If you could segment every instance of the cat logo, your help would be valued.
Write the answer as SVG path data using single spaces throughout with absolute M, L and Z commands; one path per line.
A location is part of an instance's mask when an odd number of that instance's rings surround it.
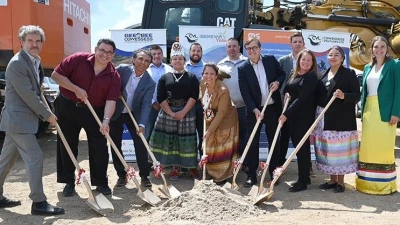
M 234 29 L 235 25 L 236 18 L 231 18 L 225 17 L 227 18 L 219 17 L 217 19 L 217 26 L 222 27 L 233 27 Z

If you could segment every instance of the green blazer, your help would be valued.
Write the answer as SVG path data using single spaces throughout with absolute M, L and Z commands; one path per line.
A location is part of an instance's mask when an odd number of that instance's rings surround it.
M 378 94 L 378 101 L 381 119 L 382 122 L 389 122 L 391 116 L 395 116 L 400 117 L 400 60 L 390 59 L 384 64 L 380 77 L 377 94 Z M 363 114 L 366 99 L 367 95 L 367 85 L 366 81 L 369 74 L 372 68 L 371 64 L 367 64 L 364 68 L 363 75 L 363 84 L 361 100 L 361 113 Z

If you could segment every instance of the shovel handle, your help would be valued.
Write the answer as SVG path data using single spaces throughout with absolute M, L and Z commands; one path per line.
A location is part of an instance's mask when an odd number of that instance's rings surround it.
M 62 131 L 57 122 L 56 121 L 55 125 L 57 132 L 59 136 L 62 141 L 67 152 L 71 159 L 71 160 L 78 171 L 81 170 L 81 167 L 80 167 L 78 162 L 77 162 L 76 158 L 72 152 L 72 151 Z M 91 187 L 89 183 L 85 177 L 84 176 L 83 182 L 87 190 L 88 190 L 90 200 L 91 199 L 95 199 L 93 194 L 91 190 Z M 44 105 L 50 110 L 51 110 L 42 92 L 41 92 L 40 96 Z
M 256 133 L 261 122 L 261 117 L 259 117 L 254 127 L 247 143 L 243 153 L 239 161 L 238 167 L 236 169 L 233 178 L 233 184 L 235 184 L 236 178 L 238 173 L 245 158 L 250 147 Z M 261 114 L 262 115 L 264 115 L 264 113 L 268 104 L 267 104 L 270 100 L 274 91 L 270 91 L 266 101 L 262 109 Z
M 130 168 L 129 167 L 124 159 L 124 158 L 120 152 L 119 151 L 112 139 L 108 133 L 105 134 L 105 135 L 111 146 L 114 151 L 120 160 L 124 167 L 126 171 Z M 97 115 L 88 99 L 86 98 L 84 101 L 84 102 L 88 107 L 90 111 L 100 127 L 102 126 L 102 123 Z M 142 192 L 140 185 L 138 185 L 138 183 L 135 177 L 133 177 L 133 181 L 134 181 L 138 189 L 138 191 Z
M 144 133 L 140 133 L 138 134 L 142 141 L 144 145 L 145 146 L 148 153 L 153 162 L 157 162 L 157 161 L 153 153 L 150 148 L 146 139 L 143 134 Z M 136 121 L 134 117 L 130 111 L 131 110 L 127 110 L 130 117 L 137 131 L 138 129 L 139 131 L 139 126 Z M 128 109 L 130 109 L 129 108 L 123 96 L 118 97 L 120 98 L 124 106 Z M 163 173 L 161 172 L 160 174 L 163 180 L 164 184 L 164 186 L 168 186 L 166 179 Z
M 203 115 L 203 134 L 205 134 L 207 130 L 206 129 L 206 116 L 204 112 Z M 202 152 L 203 150 L 203 156 L 207 154 L 206 151 L 206 140 L 208 139 L 203 139 L 203 147 Z M 206 177 L 206 164 L 208 163 L 204 163 L 203 168 L 203 175 L 202 180 L 204 181 Z
M 265 163 L 266 166 L 264 167 L 262 175 L 260 182 L 260 185 L 259 190 L 262 190 L 263 188 L 263 183 L 265 179 L 266 175 L 266 171 L 268 170 L 269 166 L 275 147 L 281 129 L 283 125 L 282 121 L 279 121 L 278 126 L 275 133 L 274 138 L 269 150 L 267 159 Z M 285 98 L 285 102 L 284 107 L 282 111 L 282 115 L 285 112 L 288 106 L 289 100 L 290 102 L 290 97 L 286 96 Z
M 327 104 L 324 108 L 321 113 L 314 122 L 311 126 L 307 132 L 303 137 L 292 153 L 286 161 L 282 167 L 283 170 L 285 170 L 298 151 L 299 151 L 302 146 L 309 137 L 309 136 L 315 128 L 319 122 L 322 118 L 325 113 L 336 98 L 334 95 L 333 95 L 329 102 Z M 279 174 L 279 175 L 274 178 L 271 184 L 271 191 L 273 188 L 275 183 L 281 175 L 282 173 Z

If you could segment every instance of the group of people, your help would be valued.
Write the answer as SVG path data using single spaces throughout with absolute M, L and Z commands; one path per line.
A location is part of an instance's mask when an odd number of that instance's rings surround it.
M 32 214 L 62 214 L 65 210 L 47 203 L 42 184 L 43 154 L 35 137 L 40 119 L 54 124 L 58 123 L 75 157 L 78 156 L 79 132 L 84 128 L 88 139 L 91 184 L 102 194 L 111 195 L 107 174 L 108 158 L 107 141 L 104 137 L 108 132 L 120 152 L 124 124 L 128 129 L 133 139 L 142 186 L 152 187 L 149 177 L 149 160 L 145 145 L 139 135 L 145 136 L 155 157 L 163 166 L 172 168 L 169 178 L 177 182 L 183 173 L 189 173 L 195 180 L 200 178 L 197 170 L 199 163 L 207 163 L 207 174 L 218 184 L 223 184 L 232 176 L 236 161 L 243 153 L 250 134 L 259 119 L 265 125 L 268 142 L 272 143 L 279 121 L 283 124 L 279 141 L 275 147 L 269 167 L 269 174 L 272 181 L 274 170 L 285 163 L 289 138 L 296 147 L 332 97 L 336 98 L 327 110 L 314 132 L 317 169 L 330 176 L 330 180 L 320 185 L 320 189 L 331 189 L 338 193 L 345 191 L 344 175 L 357 172 L 356 188 L 363 192 L 373 194 L 390 194 L 397 191 L 394 152 L 395 130 L 400 114 L 400 91 L 399 62 L 389 57 L 387 39 L 376 36 L 372 41 L 372 62 L 365 67 L 362 94 L 355 72 L 343 66 L 345 55 L 342 48 L 335 46 L 329 49 L 327 58 L 330 68 L 323 74 L 318 74 L 315 54 L 306 48 L 301 33 L 294 34 L 290 39 L 291 53 L 277 60 L 274 56 L 261 55 L 261 42 L 256 38 L 246 40 L 244 45 L 248 58 L 241 55 L 239 42 L 233 38 L 228 39 L 226 46 L 227 56 L 217 64 L 202 62 L 202 47 L 198 42 L 190 45 L 188 61 L 181 44 L 177 42 L 172 45 L 170 57 L 171 66 L 162 62 L 163 52 L 159 45 L 134 51 L 131 64 L 122 64 L 115 68 L 111 62 L 116 49 L 115 43 L 110 39 L 99 39 L 94 53 L 76 53 L 66 58 L 55 68 L 52 77 L 60 86 L 60 93 L 56 100 L 54 113 L 40 100 L 41 84 L 44 74 L 39 55 L 45 36 L 40 26 L 22 26 L 19 33 L 22 48 L 9 63 L 6 72 L 6 101 L 2 113 L 0 128 L 7 132 L 0 158 L 0 207 L 10 207 L 21 205 L 20 201 L 3 196 L 4 181 L 19 153 L 26 165 L 32 200 Z M 75 194 L 75 167 L 59 137 L 57 147 L 57 182 L 66 184 L 62 192 L 66 198 Z M 305 190 L 311 182 L 310 176 L 312 171 L 310 143 L 308 138 L 297 153 L 298 179 L 289 189 L 290 193 Z M 244 187 L 250 187 L 257 184 L 257 170 L 259 166 L 259 150 L 260 126 L 254 136 L 243 164 L 247 177 Z M 116 154 L 112 152 L 113 163 L 118 177 L 116 187 L 127 185 L 127 172 Z M 361 96 L 362 101 L 363 137 L 359 148 L 355 107 Z M 87 105 L 87 100 L 92 105 L 97 116 L 103 120 L 100 127 Z M 138 130 L 129 116 L 130 111 L 139 125 Z M 285 101 L 289 101 L 285 112 L 282 106 Z M 267 103 L 265 113 L 260 112 Z M 127 102 L 127 108 L 120 98 Z M 206 155 L 201 155 L 205 148 Z

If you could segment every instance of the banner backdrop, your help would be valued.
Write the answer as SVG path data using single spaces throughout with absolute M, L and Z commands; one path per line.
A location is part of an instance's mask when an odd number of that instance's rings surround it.
M 117 66 L 122 63 L 130 64 L 133 51 L 142 48 L 148 48 L 152 45 L 156 44 L 160 46 L 163 50 L 164 57 L 166 57 L 167 52 L 166 45 L 166 29 L 122 29 L 120 30 L 111 30 L 111 39 L 115 42 L 116 46 L 115 56 L 113 60 L 113 65 Z
M 320 74 L 324 73 L 329 67 L 327 60 L 328 49 L 336 45 L 341 46 L 346 55 L 346 59 L 343 65 L 347 67 L 349 63 L 350 34 L 348 33 L 324 31 L 308 30 L 302 30 L 302 34 L 305 42 L 305 47 L 313 51 L 317 59 L 318 66 L 318 70 Z M 296 31 L 272 30 L 244 29 L 244 40 L 248 40 L 250 38 L 255 37 L 261 41 L 261 54 L 273 55 L 278 59 L 283 56 L 291 53 L 290 42 L 290 38 Z M 261 136 L 260 137 L 260 159 L 266 160 L 268 154 L 268 141 L 265 132 L 265 127 L 263 127 Z M 313 137 L 310 138 L 311 144 L 311 159 L 315 161 L 314 141 Z M 294 146 L 290 141 L 287 157 L 294 151 Z M 246 50 L 242 52 L 247 56 Z
M 136 162 L 136 159 L 135 150 L 132 138 L 126 126 L 124 124 L 124 127 L 122 139 L 122 144 L 121 148 L 126 162 Z M 111 146 L 110 144 L 109 147 L 109 162 L 112 162 L 113 160 L 111 153 L 111 151 L 114 151 Z
M 346 58 L 344 62 L 344 67 L 349 67 L 349 59 L 350 37 L 350 33 L 336 32 L 327 31 L 307 30 L 303 30 L 302 34 L 305 40 L 305 47 L 313 51 L 316 57 L 318 66 L 318 70 L 321 75 L 330 67 L 328 63 L 327 58 L 328 50 L 332 47 L 336 45 L 340 46 L 344 51 Z
M 179 41 L 183 46 L 187 59 L 189 61 L 189 49 L 191 44 L 197 42 L 202 46 L 203 51 L 203 55 L 202 60 L 205 62 L 213 62 L 217 63 L 221 60 L 226 57 L 226 44 L 228 39 L 234 36 L 234 27 L 225 27 L 203 26 L 191 26 L 179 25 Z

